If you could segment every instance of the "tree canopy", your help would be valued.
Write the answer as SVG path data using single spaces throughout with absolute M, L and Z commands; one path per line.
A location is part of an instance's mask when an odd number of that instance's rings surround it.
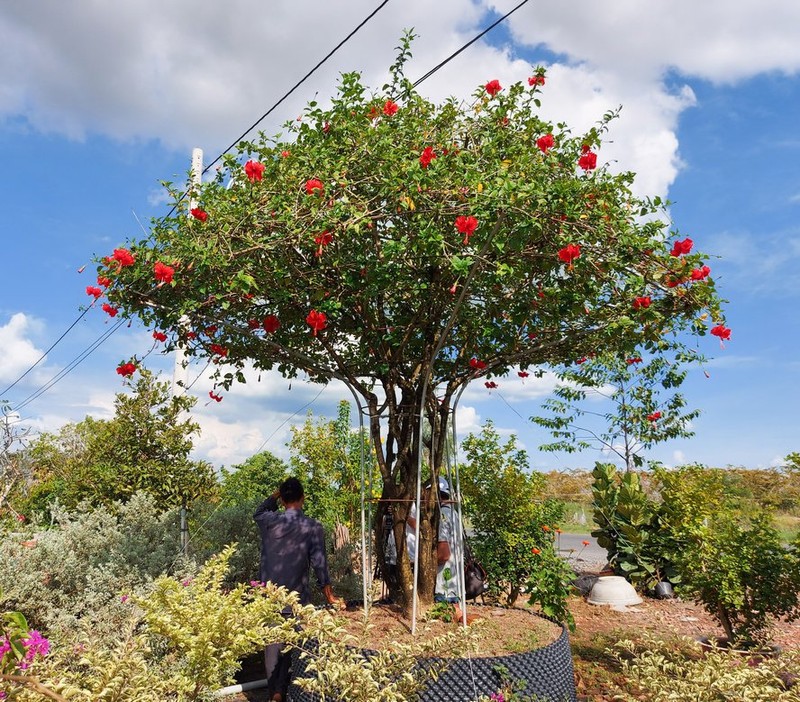
M 170 186 L 176 201 L 173 214 L 155 222 L 150 234 L 100 260 L 98 284 L 88 294 L 108 297 L 107 312 L 141 318 L 170 349 L 181 345 L 189 355 L 212 359 L 218 371 L 214 399 L 244 377 L 246 364 L 292 376 L 303 373 L 317 383 L 341 378 L 365 404 L 386 498 L 409 499 L 416 479 L 421 413 L 435 430 L 431 458 L 434 475 L 442 461 L 446 423 L 462 388 L 476 378 L 494 387 L 496 376 L 574 360 L 599 350 L 627 354 L 656 351 L 664 338 L 687 329 L 702 335 L 711 319 L 714 335 L 727 336 L 713 282 L 692 242 L 671 230 L 661 200 L 634 197 L 631 173 L 615 174 L 598 163 L 598 150 L 612 113 L 586 134 L 573 137 L 566 125 L 546 122 L 537 115 L 547 78 L 541 70 L 508 87 L 493 79 L 481 85 L 468 103 L 450 99 L 436 105 L 420 95 L 402 73 L 411 37 L 405 37 L 387 86 L 370 93 L 356 73 L 344 74 L 329 107 L 311 102 L 300 118 L 285 125 L 286 134 L 241 143 L 212 180 L 199 187 Z M 135 358 L 117 369 L 122 375 L 136 372 Z M 385 442 L 381 440 L 380 417 L 389 419 Z M 405 507 L 400 507 L 398 525 L 405 521 Z

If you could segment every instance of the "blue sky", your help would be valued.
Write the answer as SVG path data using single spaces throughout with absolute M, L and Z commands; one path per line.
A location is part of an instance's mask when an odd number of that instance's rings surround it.
M 532 64 L 549 68 L 542 115 L 582 131 L 620 103 L 623 110 L 599 156 L 614 168 L 637 171 L 638 193 L 667 196 L 675 226 L 706 252 L 726 307 L 732 338 L 723 350 L 711 336 L 698 342 L 710 363 L 691 373 L 684 390 L 690 406 L 702 409 L 693 438 L 656 447 L 649 455 L 670 464 L 694 460 L 711 465 L 770 466 L 799 447 L 795 401 L 800 385 L 798 286 L 800 279 L 800 137 L 796 134 L 800 107 L 800 6 L 788 0 L 690 3 L 685 1 L 561 3 L 551 0 L 526 5 L 501 29 L 469 49 L 420 87 L 429 97 L 468 96 L 476 86 L 496 77 L 504 84 L 527 78 Z M 159 180 L 184 180 L 192 147 L 204 148 L 207 161 L 217 155 L 378 4 L 377 0 L 357 0 L 344 4 L 240 1 L 226 4 L 192 1 L 119 3 L 101 8 L 87 0 L 71 2 L 11 0 L 0 7 L 0 197 L 3 287 L 0 296 L 0 392 L 31 366 L 77 318 L 94 278 L 91 257 L 109 252 L 167 210 Z M 517 2 L 393 0 L 261 127 L 270 132 L 299 113 L 307 99 L 331 95 L 339 72 L 360 69 L 368 85 L 381 86 L 402 29 L 413 25 L 419 35 L 408 75 L 419 77 Z M 199 379 L 195 415 L 203 428 L 196 454 L 220 465 L 235 464 L 263 447 L 285 455 L 290 424 L 302 421 L 307 410 L 331 417 L 346 391 L 270 377 L 228 393 L 223 403 L 206 403 L 209 384 Z M 114 370 L 120 360 L 150 348 L 149 333 L 135 327 L 120 329 L 63 380 L 18 410 L 23 424 L 38 432 L 87 416 L 109 417 L 115 392 L 124 389 Z M 508 378 L 492 393 L 479 384 L 464 395 L 458 421 L 460 432 L 473 431 L 488 418 L 505 433 L 516 433 L 536 468 L 590 467 L 602 454 L 541 454 L 535 449 L 548 438 L 528 421 L 552 386 L 552 378 L 537 382 Z M 16 407 L 68 365 L 110 326 L 107 316 L 92 309 L 29 375 L 0 397 Z M 147 364 L 169 373 L 173 359 L 150 356 Z

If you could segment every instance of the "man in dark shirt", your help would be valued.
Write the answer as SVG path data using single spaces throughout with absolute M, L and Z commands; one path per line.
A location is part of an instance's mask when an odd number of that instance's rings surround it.
M 325 548 L 323 527 L 318 521 L 308 517 L 303 513 L 304 493 L 302 485 L 297 478 L 289 478 L 257 508 L 254 517 L 261 534 L 260 578 L 298 593 L 302 604 L 308 604 L 310 599 L 308 584 L 309 565 L 313 568 L 325 598 L 330 605 L 341 607 L 341 601 L 334 596 L 330 583 Z M 290 676 L 291 652 L 281 650 L 281 644 L 266 647 L 265 661 L 272 701 L 283 702 L 286 697 Z M 278 512 L 279 500 L 285 508 L 283 512 Z

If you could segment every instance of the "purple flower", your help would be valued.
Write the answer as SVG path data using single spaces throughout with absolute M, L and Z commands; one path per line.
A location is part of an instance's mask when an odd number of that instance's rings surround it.
M 37 655 L 45 656 L 49 654 L 50 644 L 49 640 L 45 638 L 36 630 L 31 630 L 26 638 L 22 639 L 22 645 L 27 649 L 25 658 L 30 661 Z
M 489 699 L 493 702 L 505 702 L 504 694 L 500 693 L 492 693 Z

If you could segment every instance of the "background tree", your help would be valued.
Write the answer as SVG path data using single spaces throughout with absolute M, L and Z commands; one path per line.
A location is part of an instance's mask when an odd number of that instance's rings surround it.
M 117 249 L 100 262 L 98 283 L 106 288 L 109 305 L 166 335 L 167 348 L 184 347 L 189 355 L 215 360 L 219 388 L 230 388 L 248 364 L 323 383 L 335 378 L 347 383 L 369 416 L 371 440 L 381 475 L 384 500 L 375 521 L 380 530 L 383 509 L 394 503 L 400 578 L 392 596 L 410 605 L 413 576 L 402 533 L 416 486 L 423 419 L 432 427 L 430 470 L 436 479 L 443 461 L 447 422 L 466 383 L 541 364 L 559 364 L 601 350 L 640 355 L 683 328 L 706 334 L 702 311 L 722 322 L 712 279 L 690 275 L 703 264 L 688 238 L 673 245 L 659 200 L 641 200 L 631 194 L 632 173 L 616 174 L 597 166 L 597 149 L 612 113 L 579 138 L 537 116 L 543 72 L 506 88 L 493 79 L 478 88 L 468 105 L 450 99 L 439 105 L 426 101 L 403 75 L 411 37 L 405 37 L 385 88 L 370 94 L 355 73 L 345 74 L 328 108 L 311 102 L 300 120 L 286 124 L 287 135 L 241 143 L 213 180 L 191 190 L 191 199 L 176 187 L 174 213 L 154 223 L 150 236 Z M 437 516 L 432 498 L 420 513 L 420 601 L 432 600 L 436 567 L 434 549 Z M 136 360 L 120 366 L 120 373 L 136 372 Z M 713 333 L 730 335 L 720 322 Z M 646 309 L 635 300 L 648 298 Z
M 303 481 L 308 498 L 308 513 L 330 525 L 341 523 L 349 529 L 360 529 L 361 455 L 359 447 L 360 432 L 351 430 L 350 404 L 343 400 L 339 405 L 336 420 L 321 419 L 314 423 L 310 412 L 303 427 L 293 426 L 291 440 L 289 444 L 291 454 L 290 463 L 293 473 Z M 377 471 L 370 469 L 371 453 L 367 448 L 365 455 L 365 479 Z M 367 494 L 371 497 L 374 489 L 366 484 Z
M 262 451 L 248 458 L 241 464 L 235 465 L 229 470 L 223 467 L 220 471 L 220 486 L 219 491 L 220 501 L 222 505 L 246 503 L 255 507 L 277 488 L 290 474 L 288 465 L 284 461 L 268 451 Z
M 0 401 L 0 517 L 9 512 L 14 519 L 24 520 L 25 516 L 13 508 L 12 499 L 15 494 L 26 494 L 32 481 L 28 455 L 25 448 L 30 432 L 29 428 L 21 426 L 19 414 L 11 411 L 7 403 Z
M 95 504 L 109 504 L 116 500 L 127 500 L 137 491 L 148 492 L 161 509 L 192 504 L 196 499 L 210 497 L 216 489 L 216 479 L 210 463 L 191 460 L 192 436 L 200 428 L 187 414 L 197 399 L 189 396 L 173 397 L 167 383 L 158 381 L 152 373 L 143 370 L 131 387 L 132 393 L 117 393 L 114 401 L 115 413 L 111 420 L 96 420 L 89 417 L 76 424 L 67 424 L 56 434 L 43 434 L 30 445 L 30 458 L 36 483 L 23 504 L 29 508 L 47 510 L 56 498 L 63 506 L 72 507 L 83 499 Z
M 671 344 L 659 344 L 656 355 L 644 360 L 640 356 L 596 355 L 579 359 L 574 364 L 560 369 L 558 375 L 561 382 L 555 388 L 554 397 L 545 401 L 544 406 L 550 415 L 531 417 L 532 421 L 550 430 L 556 441 L 541 446 L 541 450 L 573 452 L 591 448 L 599 449 L 619 457 L 629 472 L 644 465 L 643 451 L 657 443 L 676 438 L 687 438 L 694 434 L 691 423 L 699 414 L 699 410 L 685 411 L 686 401 L 682 394 L 671 391 L 681 385 L 687 373 L 686 363 L 699 360 L 696 354 Z M 610 411 L 599 407 L 598 398 L 611 402 Z M 676 351 L 670 359 L 669 351 Z
M 459 467 L 465 512 L 474 535 L 471 540 L 476 556 L 484 566 L 489 576 L 490 594 L 502 598 L 509 606 L 514 604 L 531 573 L 542 565 L 541 553 L 552 549 L 552 535 L 563 515 L 563 503 L 543 497 L 546 484 L 543 474 L 531 472 L 526 452 L 517 447 L 516 437 L 512 435 L 505 443 L 501 443 L 499 435 L 492 422 L 488 420 L 478 436 L 471 434 L 463 441 L 463 448 L 467 461 Z

